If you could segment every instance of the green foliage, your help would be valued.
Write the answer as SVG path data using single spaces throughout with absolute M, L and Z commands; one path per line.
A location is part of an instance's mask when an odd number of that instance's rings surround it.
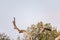
M 18 35 L 17 40 L 20 40 L 20 36 L 19 37 Z
M 10 40 L 9 36 L 8 36 L 4 33 L 0 33 L 0 40 Z
M 30 33 L 32 38 L 32 40 L 55 40 L 55 39 L 59 34 L 60 36 L 60 32 L 57 32 L 57 29 L 54 29 L 50 23 L 43 24 L 43 22 L 39 22 L 39 23 L 35 25 L 33 24 L 32 26 L 27 29 Z M 51 31 L 45 30 L 43 31 L 45 32 L 41 32 L 41 33 L 39 32 L 43 29 L 40 28 L 46 28 L 51 29 Z

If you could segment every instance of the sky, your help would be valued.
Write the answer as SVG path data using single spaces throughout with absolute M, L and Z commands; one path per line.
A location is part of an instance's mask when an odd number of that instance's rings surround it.
M 14 38 L 18 35 L 23 35 L 21 34 L 20 34 L 16 31 L 13 29 L 13 23 L 12 25 L 13 17 L 17 18 L 16 19 L 16 23 L 18 27 L 19 28 L 24 29 L 28 29 L 26 28 L 32 24 L 36 24 L 41 21 L 43 21 L 45 23 L 50 23 L 56 28 L 59 30 L 60 30 L 60 0 L 0 0 L 0 32 L 8 34 L 11 38 Z

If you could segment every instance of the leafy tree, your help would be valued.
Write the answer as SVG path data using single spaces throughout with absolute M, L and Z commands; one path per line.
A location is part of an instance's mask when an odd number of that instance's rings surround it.
M 28 27 L 27 30 L 22 30 L 17 27 L 15 22 L 15 18 L 14 17 L 13 26 L 14 24 L 14 29 L 18 30 L 19 33 L 25 33 L 26 37 L 25 35 L 25 40 L 55 40 L 56 37 L 60 35 L 60 32 L 57 32 L 57 28 L 56 30 L 50 23 L 45 23 L 45 24 L 42 22 L 37 23 L 36 25 L 32 24 L 31 27 Z
M 35 25 L 33 24 L 34 25 L 30 25 L 32 26 L 27 28 L 28 32 L 30 32 L 32 39 L 33 40 L 55 40 L 55 39 L 59 34 L 60 36 L 60 32 L 57 32 L 57 29 L 54 29 L 50 23 L 47 23 L 43 24 L 43 22 L 40 22 Z M 52 31 L 46 30 L 44 30 L 44 31 L 40 33 L 40 31 L 44 28 L 46 28 L 51 30 Z
M 20 36 L 19 37 L 18 35 L 17 40 L 20 40 Z
M 9 36 L 8 36 L 4 33 L 0 33 L 0 40 L 10 40 Z

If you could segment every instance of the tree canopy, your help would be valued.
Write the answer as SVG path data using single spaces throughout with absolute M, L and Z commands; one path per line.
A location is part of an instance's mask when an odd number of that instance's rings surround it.
M 45 24 L 42 22 L 37 23 L 36 25 L 32 24 L 30 28 L 29 26 L 27 29 L 28 31 L 31 35 L 32 40 L 55 40 L 56 37 L 60 35 L 60 32 L 57 32 L 57 29 L 53 27 L 50 23 L 45 23 Z M 40 31 L 43 29 L 41 28 L 46 28 L 51 30 L 52 31 L 46 30 L 44 30 L 44 31 L 40 33 Z M 25 39 L 26 40 L 26 36 Z

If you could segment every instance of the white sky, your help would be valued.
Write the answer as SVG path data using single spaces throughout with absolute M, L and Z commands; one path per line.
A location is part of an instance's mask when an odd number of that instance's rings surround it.
M 0 0 L 0 32 L 3 32 L 7 34 L 12 37 L 16 37 L 18 34 L 19 36 L 18 32 L 17 32 L 13 29 L 12 20 L 13 22 L 13 17 L 15 17 L 16 18 L 17 26 L 22 29 L 26 29 L 29 25 L 39 23 L 37 22 L 42 21 L 46 23 L 48 23 L 46 22 L 50 23 L 58 29 L 60 29 L 60 0 Z

